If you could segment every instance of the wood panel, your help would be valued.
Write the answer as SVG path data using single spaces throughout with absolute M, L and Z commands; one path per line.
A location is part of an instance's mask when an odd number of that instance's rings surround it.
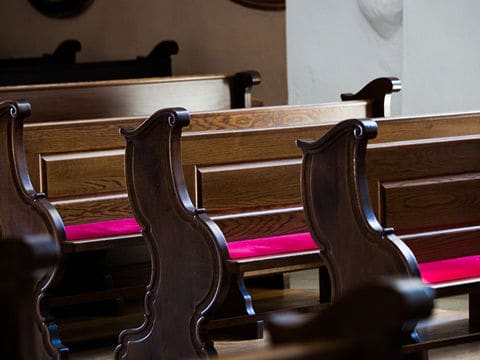
M 452 174 L 473 173 L 480 171 L 480 163 L 478 159 L 480 148 L 480 135 L 445 138 L 377 144 L 369 146 L 367 153 L 367 172 L 372 203 L 381 221 L 383 221 L 381 207 L 379 184 L 389 181 L 395 181 L 419 179 L 431 177 L 447 176 Z
M 121 193 L 108 196 L 102 196 L 86 198 L 82 198 L 70 200 L 54 201 L 52 203 L 57 209 L 60 214 L 65 225 L 118 219 L 131 217 L 133 216 L 129 205 L 126 193 Z
M 480 253 L 480 226 L 473 226 L 469 227 L 463 227 L 450 229 L 400 235 L 400 237 L 414 252 L 418 262 L 435 261 L 455 257 L 462 257 L 471 255 L 473 253 Z
M 0 88 L 0 98 L 26 99 L 31 104 L 33 111 L 27 122 L 41 122 L 126 116 L 148 116 L 161 108 L 168 107 L 188 106 L 191 111 L 212 110 L 231 108 L 230 84 L 228 78 L 224 75 L 210 75 L 206 76 L 191 76 L 127 80 L 118 80 L 76 83 L 55 84 L 20 86 L 8 86 Z
M 124 172 L 124 149 L 117 150 L 93 151 L 88 152 L 60 154 L 42 156 L 41 160 L 42 164 L 41 175 L 42 182 L 40 190 L 46 194 L 50 200 L 54 201 L 57 198 L 67 198 L 79 196 L 87 197 L 97 195 L 119 192 L 125 192 L 126 188 Z
M 228 241 L 233 241 L 256 238 L 267 237 L 273 234 L 282 235 L 306 232 L 308 231 L 305 221 L 302 207 L 295 207 L 293 208 L 275 209 L 271 210 L 248 212 L 237 214 L 232 214 L 213 216 L 211 217 L 221 229 Z
M 440 177 L 435 177 L 382 183 L 380 191 L 381 197 L 380 201 L 381 207 L 380 211 L 382 222 L 390 227 L 395 227 L 397 233 L 409 232 L 432 228 L 447 228 L 460 224 L 480 223 L 480 173 L 463 174 Z
M 454 257 L 466 256 L 480 251 L 478 240 L 480 233 L 480 162 L 478 156 L 480 152 L 480 135 L 465 136 L 379 144 L 370 145 L 367 152 L 367 172 L 372 202 L 382 225 L 395 228 L 396 233 L 412 248 L 419 262 L 434 261 Z
M 297 206 L 301 204 L 299 179 L 301 159 L 291 159 L 274 161 L 247 163 L 208 167 L 197 167 L 197 179 L 198 189 L 197 196 L 198 206 L 205 208 L 210 212 L 227 211 L 231 209 L 240 212 L 272 208 Z

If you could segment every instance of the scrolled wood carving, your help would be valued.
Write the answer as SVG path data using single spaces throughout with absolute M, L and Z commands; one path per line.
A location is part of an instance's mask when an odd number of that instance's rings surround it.
M 205 215 L 204 210 L 195 208 L 191 201 L 185 185 L 180 151 L 181 129 L 189 124 L 190 116 L 185 109 L 167 109 L 155 113 L 134 131 L 121 130 L 127 141 L 126 152 L 126 174 L 129 197 L 134 215 L 141 226 L 152 259 L 152 273 L 150 282 L 146 289 L 144 321 L 138 328 L 125 330 L 120 335 L 120 342 L 115 353 L 117 359 L 177 359 L 202 357 L 216 353 L 213 345 L 208 339 L 206 325 L 210 316 L 222 302 L 227 293 L 224 259 L 229 257 L 226 241 L 217 225 Z

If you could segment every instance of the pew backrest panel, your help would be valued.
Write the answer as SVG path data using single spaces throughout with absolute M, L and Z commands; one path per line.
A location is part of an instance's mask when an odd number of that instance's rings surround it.
M 480 132 L 474 135 L 380 144 L 371 145 L 367 154 L 367 172 L 371 197 L 380 223 L 385 227 L 393 227 L 396 234 L 405 240 L 420 262 L 436 261 L 448 258 L 472 255 L 480 252 L 478 241 L 480 234 Z
M 195 111 L 210 110 L 219 110 L 240 107 L 247 107 L 251 105 L 251 87 L 261 81 L 258 72 L 252 71 L 230 75 L 226 74 L 208 75 L 165 77 L 119 80 L 30 85 L 8 86 L 0 87 L 0 99 L 22 99 L 28 101 L 34 110 L 27 122 L 30 123 L 110 118 L 115 117 L 149 116 L 159 108 L 172 106 L 187 105 Z
M 205 207 L 214 214 L 223 204 L 212 204 L 208 186 L 212 176 L 215 180 L 230 173 L 234 178 L 242 168 L 247 172 L 254 169 L 273 180 L 268 171 L 274 168 L 282 172 L 299 171 L 300 152 L 292 145 L 297 137 L 307 137 L 312 133 L 320 133 L 316 129 L 322 121 L 334 125 L 333 119 L 340 119 L 344 116 L 366 115 L 367 101 L 353 101 L 349 103 L 328 104 L 324 106 L 259 108 L 244 110 L 233 110 L 194 114 L 191 123 L 184 134 L 184 164 L 188 187 L 198 206 Z M 30 124 L 25 125 L 25 148 L 30 175 L 34 186 L 44 193 L 59 211 L 66 225 L 71 224 L 119 219 L 131 216 L 126 192 L 124 172 L 124 141 L 118 133 L 118 127 L 134 128 L 143 121 L 144 117 L 122 118 Z M 274 208 L 277 203 L 299 206 L 298 187 L 289 189 L 290 194 L 277 200 L 270 194 L 270 200 L 264 197 L 257 208 L 266 207 Z M 201 187 L 195 190 L 195 181 Z M 273 151 L 281 150 L 279 155 Z M 298 124 L 293 127 L 286 124 Z M 277 132 L 282 134 L 279 139 Z

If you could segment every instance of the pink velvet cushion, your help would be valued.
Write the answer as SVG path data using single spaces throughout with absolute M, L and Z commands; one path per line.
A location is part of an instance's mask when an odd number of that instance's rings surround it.
M 424 263 L 419 264 L 420 269 L 423 281 L 430 284 L 434 284 L 444 282 L 464 279 L 478 277 L 480 277 L 480 255 L 476 256 L 472 256 L 448 259 L 444 260 Z
M 129 219 L 124 219 L 101 222 L 89 223 L 65 226 L 67 242 L 68 241 L 88 240 L 103 237 L 107 237 L 119 235 L 124 235 L 142 232 L 140 227 L 134 218 L 127 218 Z
M 319 249 L 308 232 L 295 234 L 273 237 L 250 239 L 227 243 L 231 259 L 239 259 L 272 255 L 286 253 Z M 142 230 L 134 218 L 116 220 L 65 226 L 67 241 L 89 240 L 98 238 L 116 236 L 138 233 Z
M 240 259 L 265 256 L 286 253 L 319 249 L 309 233 L 299 233 L 295 234 L 264 238 L 260 238 L 230 242 L 228 243 L 228 247 L 231 259 Z

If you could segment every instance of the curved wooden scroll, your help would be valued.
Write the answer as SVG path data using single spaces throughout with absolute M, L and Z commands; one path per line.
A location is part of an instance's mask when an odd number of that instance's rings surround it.
M 135 217 L 142 227 L 144 237 L 151 253 L 152 273 L 145 297 L 145 309 L 144 322 L 140 327 L 123 331 L 119 338 L 120 343 L 115 351 L 116 359 L 173 359 L 194 358 L 214 353 L 213 344 L 207 339 L 206 324 L 209 316 L 222 302 L 226 295 L 226 281 L 224 259 L 228 258 L 226 242 L 220 229 L 205 215 L 203 210 L 194 208 L 185 186 L 180 152 L 181 128 L 189 124 L 190 116 L 186 110 L 178 108 L 159 111 L 153 115 L 134 131 L 121 130 L 127 141 L 126 154 L 126 174 L 129 197 Z
M 373 80 L 366 85 L 358 92 L 354 94 L 348 93 L 341 94 L 342 101 L 373 99 L 371 117 L 387 117 L 391 115 L 390 103 L 391 101 L 391 93 L 398 92 L 401 90 L 401 83 L 400 79 L 393 77 L 384 77 L 382 78 L 378 78 Z
M 59 246 L 65 238 L 63 223 L 55 208 L 49 202 L 44 195 L 35 191 L 30 180 L 26 163 L 23 144 L 23 121 L 30 113 L 30 105 L 25 102 L 4 101 L 0 103 L 0 170 L 0 186 L 2 193 L 0 200 L 0 220 L 1 238 L 19 238 L 25 235 L 50 235 Z M 56 326 L 47 323 L 40 311 L 40 303 L 47 288 L 55 276 L 55 270 L 48 273 L 39 283 L 37 287 L 35 318 L 37 323 L 36 330 L 37 346 L 35 350 L 40 354 L 40 359 L 56 359 L 66 357 L 69 350 L 62 345 L 55 332 Z
M 406 275 L 419 277 L 418 265 L 412 252 L 400 239 L 393 235 L 393 229 L 383 228 L 377 220 L 371 206 L 365 171 L 365 158 L 368 139 L 376 137 L 377 126 L 374 121 L 347 120 L 342 122 L 317 141 L 298 141 L 297 145 L 302 148 L 304 155 L 303 160 L 301 185 L 305 216 L 310 230 L 321 251 L 321 256 L 327 266 L 332 284 L 332 299 L 340 297 L 352 289 L 387 275 Z

